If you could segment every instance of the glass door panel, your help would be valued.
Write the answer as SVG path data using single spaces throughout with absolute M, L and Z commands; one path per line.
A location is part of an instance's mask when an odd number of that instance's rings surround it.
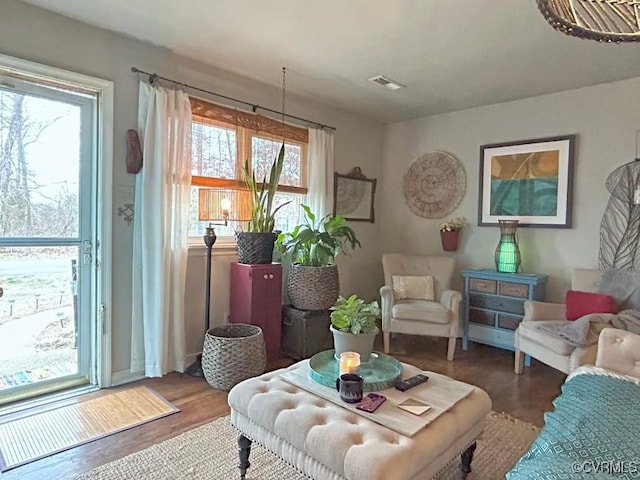
M 95 96 L 11 80 L 0 84 L 0 289 L 0 404 L 92 381 L 92 332 L 96 317 L 91 306 L 95 270 L 92 256 L 95 230 L 94 177 Z

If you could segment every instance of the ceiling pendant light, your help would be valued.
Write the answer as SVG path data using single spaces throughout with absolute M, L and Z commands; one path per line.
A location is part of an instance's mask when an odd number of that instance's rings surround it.
M 565 34 L 581 38 L 610 43 L 633 42 L 640 41 L 640 0 L 537 0 L 538 8 L 551 26 Z

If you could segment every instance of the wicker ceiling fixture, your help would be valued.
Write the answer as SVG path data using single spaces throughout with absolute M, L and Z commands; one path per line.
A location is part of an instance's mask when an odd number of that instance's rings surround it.
M 537 0 L 538 8 L 552 27 L 566 34 L 586 39 L 609 43 L 636 42 L 640 41 L 640 0 Z

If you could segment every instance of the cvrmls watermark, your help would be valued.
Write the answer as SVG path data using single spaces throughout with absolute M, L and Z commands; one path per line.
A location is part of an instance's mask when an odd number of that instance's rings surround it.
M 572 462 L 572 473 L 583 473 L 588 474 L 593 473 L 614 474 L 630 474 L 634 475 L 640 473 L 640 461 L 602 461 L 584 460 L 586 461 Z

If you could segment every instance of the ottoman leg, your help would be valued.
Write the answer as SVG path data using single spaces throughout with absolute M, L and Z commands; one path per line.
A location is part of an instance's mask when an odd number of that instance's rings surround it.
M 239 454 L 239 463 L 238 467 L 240 470 L 240 476 L 241 480 L 245 479 L 247 469 L 250 467 L 249 457 L 250 453 L 251 445 L 252 441 L 244 436 L 243 434 L 240 434 L 238 438 Z
M 461 454 L 461 460 L 460 469 L 463 473 L 463 479 L 466 479 L 468 474 L 471 472 L 471 463 L 473 459 L 473 456 L 477 446 L 475 441 Z

